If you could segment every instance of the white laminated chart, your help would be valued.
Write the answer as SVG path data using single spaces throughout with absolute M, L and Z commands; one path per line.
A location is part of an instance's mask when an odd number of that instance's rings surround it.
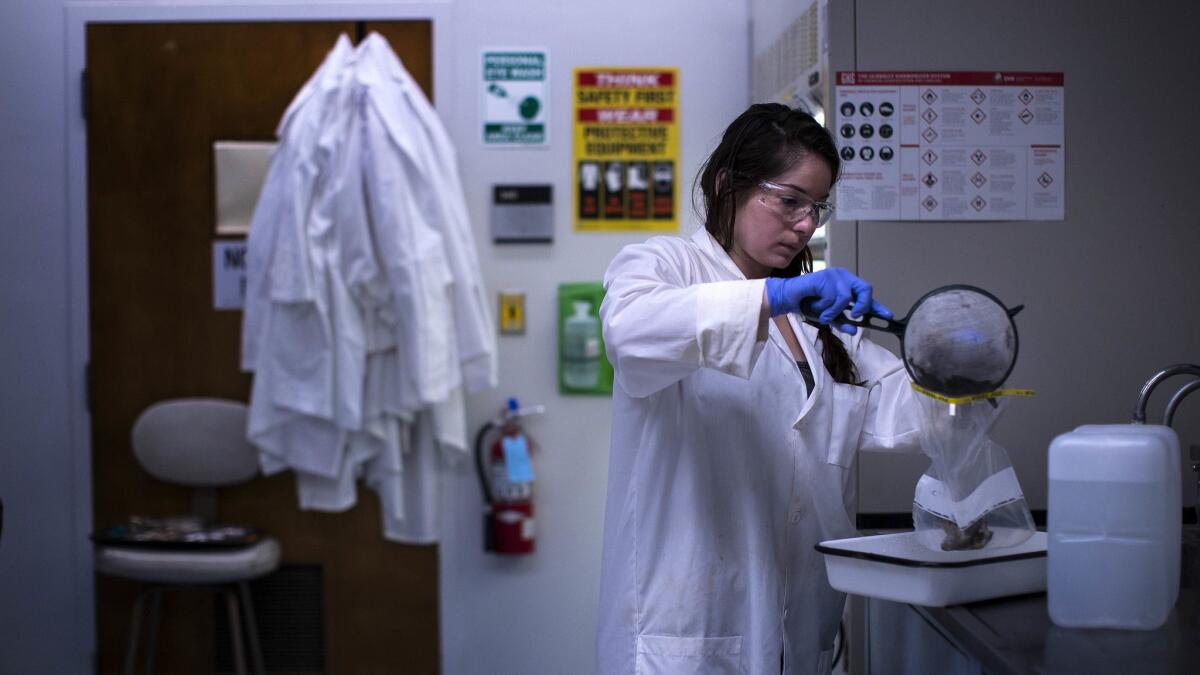
M 849 72 L 837 72 L 835 131 L 843 164 L 836 190 L 836 217 L 845 220 L 1064 220 L 1064 82 L 1062 73 L 990 72 Z

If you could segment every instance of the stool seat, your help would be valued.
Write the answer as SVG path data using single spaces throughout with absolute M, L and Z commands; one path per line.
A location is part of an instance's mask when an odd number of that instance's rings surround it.
M 145 672 L 154 673 L 159 608 L 163 591 L 197 586 L 213 588 L 225 597 L 236 673 L 246 673 L 242 625 L 243 616 L 255 673 L 265 673 L 249 581 L 275 571 L 280 566 L 281 550 L 278 540 L 269 537 L 250 545 L 228 548 L 167 549 L 103 542 L 95 547 L 95 569 L 98 573 L 149 584 L 133 603 L 124 674 L 134 675 L 143 605 L 149 603 L 150 615 Z M 146 408 L 134 422 L 131 438 L 134 455 L 146 472 L 165 482 L 197 488 L 193 498 L 194 515 L 213 521 L 216 515 L 215 489 L 251 481 L 258 471 L 257 450 L 246 440 L 247 406 L 239 401 L 203 398 L 163 400 Z
M 241 547 L 210 550 L 167 550 L 115 545 L 97 545 L 95 553 L 95 570 L 100 573 L 143 582 L 184 585 L 237 583 L 254 579 L 275 571 L 280 564 L 281 548 L 276 538 L 268 537 L 256 543 Z

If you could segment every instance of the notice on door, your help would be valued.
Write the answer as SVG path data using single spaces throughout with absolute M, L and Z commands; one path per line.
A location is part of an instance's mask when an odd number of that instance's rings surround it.
M 241 310 L 244 306 L 246 287 L 246 270 L 245 261 L 247 245 L 245 240 L 215 240 L 213 244 L 213 286 L 214 310 Z
M 678 231 L 678 177 L 679 136 L 678 117 L 678 68 L 615 68 L 576 68 L 574 72 L 574 229 L 578 231 L 615 231 L 619 230 Z
M 484 144 L 488 146 L 545 147 L 549 141 L 547 124 L 547 51 L 538 49 L 503 50 L 490 49 L 482 51 L 482 131 Z
M 1064 220 L 1064 78 L 1062 73 L 991 72 L 858 72 L 838 72 L 833 126 L 843 163 L 841 177 L 836 189 L 836 216 L 846 220 Z

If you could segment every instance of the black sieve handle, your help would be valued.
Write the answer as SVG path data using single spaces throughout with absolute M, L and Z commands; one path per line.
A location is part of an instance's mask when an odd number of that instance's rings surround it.
M 891 333 L 899 337 L 903 336 L 907 322 L 907 318 L 901 319 L 888 319 L 876 314 L 867 312 L 860 320 L 855 320 L 844 316 L 839 322 L 865 328 Z
M 861 319 L 853 319 L 844 313 L 839 317 L 834 319 L 835 323 L 873 329 L 894 334 L 901 337 L 905 330 L 907 319 L 888 319 L 874 313 L 866 312 Z M 819 319 L 819 313 L 812 310 L 811 307 L 816 298 L 807 298 L 801 302 L 801 312 L 806 323 L 819 327 L 823 325 Z

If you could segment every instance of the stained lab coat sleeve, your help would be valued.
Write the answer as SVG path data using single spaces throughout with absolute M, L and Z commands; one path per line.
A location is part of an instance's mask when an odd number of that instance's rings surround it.
M 601 307 L 605 348 L 615 367 L 618 385 L 633 398 L 645 397 L 685 378 L 699 368 L 710 368 L 744 379 L 748 378 L 765 342 L 757 340 L 764 287 L 764 280 L 737 280 L 691 283 L 689 276 L 695 265 L 683 239 L 656 236 L 644 243 L 627 246 L 615 257 L 605 276 L 606 295 Z
M 860 440 L 860 450 L 877 451 L 919 451 L 919 422 L 921 415 L 915 398 L 918 394 L 911 388 L 911 381 L 901 360 L 885 349 L 859 333 L 851 342 L 851 352 L 861 377 L 869 388 L 868 407 L 863 430 Z

